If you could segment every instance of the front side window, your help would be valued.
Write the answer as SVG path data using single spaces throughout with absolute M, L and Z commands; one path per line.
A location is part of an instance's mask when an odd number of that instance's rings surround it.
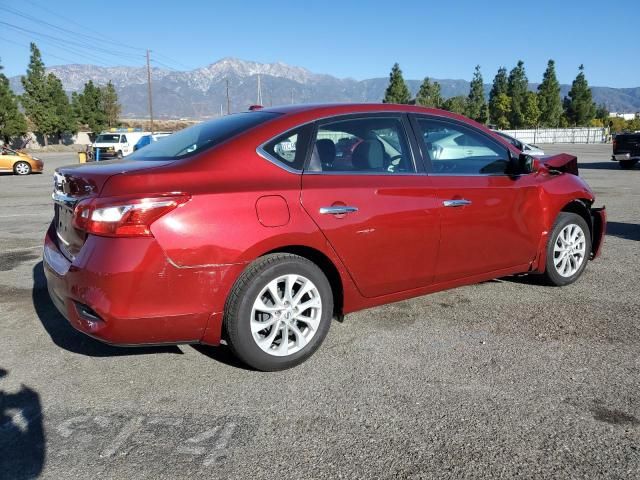
M 127 143 L 127 139 L 126 135 L 122 135 L 121 139 L 121 143 Z
M 420 128 L 426 152 L 431 162 L 432 172 L 438 174 L 476 175 L 506 174 L 509 166 L 509 155 L 508 150 L 479 132 L 467 127 L 454 123 L 424 118 L 420 118 L 416 120 Z
M 415 170 L 403 125 L 401 119 L 397 117 L 370 117 L 339 120 L 322 123 L 318 128 L 308 170 L 314 172 L 367 173 L 394 174 L 413 173 Z
M 161 142 L 151 142 L 147 147 L 138 150 L 127 158 L 134 160 L 168 160 L 185 158 L 217 145 L 239 134 L 277 117 L 278 113 L 254 111 L 229 115 L 220 118 L 195 125 L 165 137 Z

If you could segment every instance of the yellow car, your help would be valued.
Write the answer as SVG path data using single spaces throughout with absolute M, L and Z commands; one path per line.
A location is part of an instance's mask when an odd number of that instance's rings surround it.
M 41 173 L 43 170 L 43 161 L 24 152 L 15 151 L 3 145 L 0 149 L 0 172 L 12 172 L 18 175 L 27 175 L 33 173 Z

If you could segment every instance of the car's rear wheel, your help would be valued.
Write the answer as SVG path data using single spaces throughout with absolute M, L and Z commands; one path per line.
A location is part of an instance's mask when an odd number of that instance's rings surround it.
M 32 171 L 31 165 L 27 162 L 23 161 L 19 161 L 14 164 L 14 173 L 18 175 L 29 175 Z
M 591 239 L 589 227 L 583 217 L 574 213 L 566 212 L 561 212 L 558 216 L 550 235 L 547 247 L 547 254 L 545 275 L 546 279 L 551 285 L 562 286 L 575 282 L 581 275 L 585 269 L 591 252 Z
M 264 371 L 282 370 L 300 364 L 312 355 L 322 342 L 328 332 L 333 315 L 333 297 L 330 284 L 321 269 L 308 259 L 293 254 L 277 253 L 264 256 L 252 263 L 239 278 L 233 288 L 226 305 L 224 321 L 225 336 L 230 347 L 239 359 L 253 368 Z

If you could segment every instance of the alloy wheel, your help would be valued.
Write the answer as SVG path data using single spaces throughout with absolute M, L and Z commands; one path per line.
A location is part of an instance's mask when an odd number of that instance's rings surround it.
M 269 282 L 259 293 L 253 304 L 250 322 L 252 338 L 262 351 L 274 356 L 286 356 L 291 355 L 303 349 L 316 334 L 322 318 L 322 301 L 318 287 L 309 279 L 299 274 L 287 274 L 279 277 Z
M 558 274 L 565 278 L 570 277 L 577 273 L 585 260 L 586 250 L 585 234 L 581 227 L 575 224 L 568 224 L 561 230 L 556 239 L 554 246 L 554 258 L 553 260 L 555 268 Z

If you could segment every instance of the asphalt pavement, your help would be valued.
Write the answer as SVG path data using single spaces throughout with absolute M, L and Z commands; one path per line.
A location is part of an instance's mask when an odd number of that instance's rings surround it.
M 597 205 L 606 204 L 610 221 L 603 253 L 576 284 L 561 289 L 542 286 L 526 278 L 508 278 L 452 290 L 348 315 L 341 324 L 335 321 L 324 344 L 310 360 L 293 370 L 274 373 L 251 372 L 236 363 L 225 348 L 189 346 L 136 349 L 109 347 L 73 331 L 48 300 L 41 263 L 41 244 L 52 215 L 52 174 L 54 167 L 77 161 L 72 154 L 45 154 L 45 174 L 23 177 L 0 175 L 0 477 L 61 479 L 188 478 L 306 479 L 311 478 L 640 478 L 640 167 L 624 172 L 610 159 L 611 145 L 544 145 L 545 151 L 578 153 L 581 173 L 597 193 Z

